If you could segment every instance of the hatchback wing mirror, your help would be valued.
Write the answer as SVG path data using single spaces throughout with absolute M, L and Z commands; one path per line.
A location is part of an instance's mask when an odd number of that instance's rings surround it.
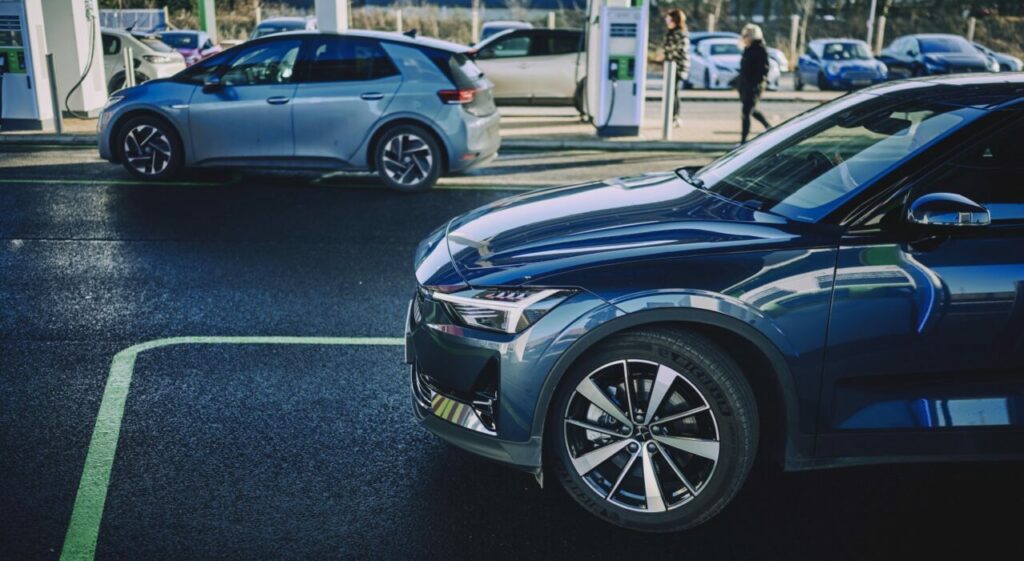
M 210 92 L 218 90 L 223 87 L 223 83 L 220 76 L 214 75 L 209 75 L 204 79 L 203 86 L 203 92 Z
M 991 224 L 991 214 L 985 207 L 961 195 L 950 193 L 934 193 L 920 197 L 912 202 L 907 213 L 907 222 L 914 225 L 930 228 L 971 228 L 987 226 Z

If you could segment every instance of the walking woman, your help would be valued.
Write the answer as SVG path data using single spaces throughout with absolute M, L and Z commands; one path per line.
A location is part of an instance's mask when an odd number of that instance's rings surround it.
M 769 69 L 769 56 L 764 42 L 763 33 L 760 27 L 754 24 L 748 24 L 742 29 L 741 40 L 744 47 L 737 84 L 742 106 L 742 124 L 741 143 L 745 143 L 749 137 L 751 115 L 766 128 L 770 127 L 769 122 L 756 106 L 766 86 Z
M 688 54 L 690 45 L 688 31 L 686 25 L 686 16 L 682 9 L 674 8 L 667 12 L 664 19 L 668 30 L 665 37 L 663 48 L 665 62 L 672 61 L 676 63 L 675 100 L 673 108 L 673 121 L 675 127 L 680 125 L 680 105 L 679 94 L 680 86 L 688 77 L 690 65 Z

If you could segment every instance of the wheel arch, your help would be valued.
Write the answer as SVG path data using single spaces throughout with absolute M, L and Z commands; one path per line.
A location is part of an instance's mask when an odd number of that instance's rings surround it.
M 788 365 L 782 353 L 771 340 L 755 328 L 740 320 L 722 313 L 692 308 L 677 308 L 639 311 L 613 319 L 586 333 L 559 357 L 544 383 L 534 416 L 532 434 L 544 438 L 547 421 L 554 398 L 566 374 L 585 352 L 613 336 L 627 332 L 648 329 L 688 330 L 707 337 L 720 346 L 738 362 L 755 395 L 762 431 L 761 454 L 771 461 L 787 466 L 802 458 L 810 456 L 810 443 L 799 439 L 797 390 Z
M 384 135 L 392 128 L 403 125 L 419 126 L 429 133 L 441 148 L 442 166 L 442 174 L 447 173 L 450 168 L 450 157 L 451 147 L 443 135 L 439 132 L 438 128 L 424 119 L 411 116 L 399 116 L 379 123 L 366 144 L 365 160 L 367 167 L 370 171 L 376 171 L 375 153 L 378 145 Z
M 122 155 L 118 140 L 121 135 L 122 129 L 127 122 L 136 117 L 152 117 L 160 120 L 167 124 L 174 132 L 177 136 L 185 157 L 186 166 L 190 159 L 188 147 L 185 144 L 185 136 L 173 120 L 160 112 L 151 108 L 140 107 L 128 110 L 118 116 L 110 125 L 110 131 L 108 148 L 113 162 L 118 163 L 122 162 Z

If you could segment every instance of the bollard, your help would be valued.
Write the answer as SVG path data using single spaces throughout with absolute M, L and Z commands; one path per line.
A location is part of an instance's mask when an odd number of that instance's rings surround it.
M 470 44 L 480 41 L 480 0 L 472 0 L 471 11 L 471 33 L 472 35 Z
M 798 38 L 800 22 L 800 16 L 796 14 L 791 15 L 790 38 L 790 44 L 789 48 L 790 52 L 789 63 L 790 61 L 790 70 L 794 70 L 800 55 L 798 48 Z
M 973 42 L 974 41 L 976 22 L 976 17 L 973 16 L 968 18 L 967 25 L 967 32 L 966 37 L 969 42 Z
M 547 15 L 547 23 L 548 29 L 555 29 L 556 25 L 556 12 L 550 11 Z
M 63 135 L 63 118 L 62 111 L 60 107 L 54 64 L 54 57 L 52 53 L 47 53 L 45 56 L 49 81 L 49 87 L 50 91 L 52 108 L 54 115 L 54 122 L 57 135 Z
M 398 8 L 400 9 L 396 9 L 396 32 L 403 33 L 404 29 L 403 28 L 403 14 L 402 9 Z
M 672 140 L 673 121 L 674 117 L 673 112 L 676 97 L 678 93 L 676 85 L 676 74 L 677 70 L 675 61 L 668 61 L 665 63 L 664 78 L 664 93 L 663 100 L 664 110 L 663 127 L 662 132 L 663 140 Z
M 707 18 L 707 31 L 711 32 L 715 31 L 716 17 L 714 13 L 708 13 Z
M 877 18 L 876 32 L 875 35 L 875 43 L 873 49 L 873 54 L 877 55 L 881 53 L 885 33 L 886 23 L 886 16 L 882 15 Z
M 135 81 L 133 51 L 131 47 L 123 47 L 124 63 L 124 71 L 125 75 L 124 88 L 128 88 L 136 86 Z

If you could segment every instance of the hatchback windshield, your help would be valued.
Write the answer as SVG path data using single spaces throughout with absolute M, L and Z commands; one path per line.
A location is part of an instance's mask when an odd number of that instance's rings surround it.
M 822 58 L 826 60 L 843 60 L 866 59 L 872 58 L 865 45 L 858 43 L 829 43 L 824 46 Z
M 710 44 L 710 55 L 738 55 L 742 53 L 738 45 L 731 43 Z
M 983 114 L 982 110 L 943 104 L 936 100 L 904 100 L 890 96 L 865 95 L 841 99 L 804 114 L 762 135 L 746 146 L 727 155 L 702 170 L 698 177 L 709 191 L 755 208 L 801 221 L 816 222 L 850 199 L 864 187 L 943 137 Z
M 965 40 L 954 37 L 928 37 L 919 39 L 922 53 L 968 53 L 972 52 L 970 44 Z

